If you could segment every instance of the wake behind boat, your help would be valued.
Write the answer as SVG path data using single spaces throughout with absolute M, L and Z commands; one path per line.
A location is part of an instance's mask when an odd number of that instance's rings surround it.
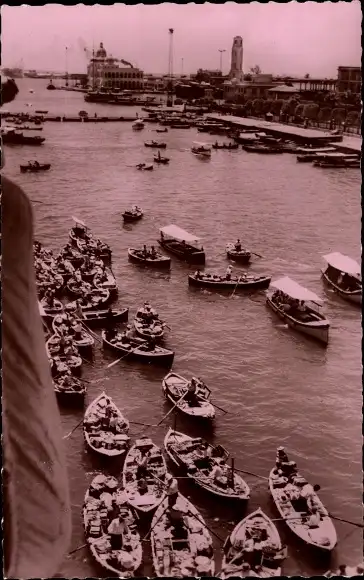
M 95 452 L 109 457 L 120 456 L 124 454 L 129 446 L 130 439 L 127 434 L 129 430 L 129 422 L 123 415 L 112 399 L 103 392 L 90 404 L 85 413 L 83 427 L 85 440 L 88 446 Z
M 322 270 L 323 277 L 327 284 L 341 297 L 353 303 L 361 305 L 362 301 L 362 291 L 361 268 L 359 264 L 354 260 L 338 252 L 334 252 L 323 257 L 328 264 L 325 270 Z
M 125 501 L 125 495 L 120 487 L 116 478 L 99 474 L 93 480 L 85 495 L 83 510 L 83 521 L 86 540 L 92 555 L 96 562 L 115 577 L 120 578 L 132 578 L 142 563 L 142 546 L 136 523 L 135 514 Z M 113 534 L 116 530 L 119 535 Z
M 318 307 L 322 306 L 322 300 L 317 295 L 296 283 L 288 277 L 284 277 L 272 283 L 267 295 L 267 303 L 277 315 L 281 318 L 291 327 L 295 330 L 299 331 L 319 341 L 326 345 L 328 344 L 330 323 L 323 314 L 315 309 L 314 305 Z
M 190 577 L 213 576 L 215 569 L 212 538 L 202 517 L 196 507 L 183 496 L 179 494 L 174 508 L 169 509 L 167 500 L 163 501 L 157 510 L 152 521 L 151 545 L 152 549 L 154 570 L 157 577 Z
M 193 377 L 190 381 L 172 371 L 162 380 L 162 386 L 165 397 L 182 412 L 192 417 L 210 419 L 214 418 L 215 414 L 215 408 L 209 401 L 211 393 L 210 389 L 200 380 Z
M 249 499 L 250 493 L 249 487 L 240 475 L 235 472 L 227 463 L 229 454 L 221 445 L 213 446 L 209 444 L 201 438 L 194 438 L 170 428 L 167 433 L 164 440 L 164 446 L 167 453 L 173 462 L 180 468 L 186 472 L 188 477 L 195 481 L 200 487 L 220 497 L 228 499 L 237 499 L 245 501 Z
M 162 502 L 166 495 L 166 485 L 164 482 L 166 477 L 167 471 L 165 460 L 159 447 L 148 437 L 142 437 L 136 440 L 135 445 L 131 447 L 126 456 L 123 469 L 123 484 L 128 501 L 134 508 L 143 513 L 147 513 L 152 511 Z
M 276 526 L 262 510 L 259 508 L 239 522 L 225 542 L 224 549 L 224 554 L 220 576 L 223 579 L 245 576 L 255 576 L 263 578 L 268 578 L 281 575 L 281 565 L 282 561 L 286 556 L 286 551 L 282 546 L 281 540 Z
M 158 241 L 161 246 L 168 251 L 187 262 L 193 264 L 205 264 L 205 253 L 200 243 L 200 238 L 197 237 L 191 234 L 179 227 L 173 224 L 160 229 L 160 238 Z

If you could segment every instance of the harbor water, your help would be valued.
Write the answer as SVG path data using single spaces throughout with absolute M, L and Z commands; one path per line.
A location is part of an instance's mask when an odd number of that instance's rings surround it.
M 175 351 L 174 371 L 187 377 L 200 376 L 211 389 L 213 400 L 228 413 L 218 411 L 212 428 L 172 413 L 158 429 L 132 425 L 131 438 L 147 433 L 161 446 L 168 426 L 176 424 L 176 429 L 222 444 L 234 459 L 236 467 L 267 477 L 275 461 L 276 446 L 283 445 L 304 476 L 313 484 L 321 484 L 320 498 L 330 512 L 339 517 L 361 523 L 362 505 L 361 427 L 362 421 L 361 352 L 361 309 L 345 302 L 324 287 L 321 277 L 322 255 L 338 250 L 360 261 L 361 217 L 360 170 L 325 169 L 297 163 L 295 155 L 258 155 L 242 151 L 213 151 L 211 160 L 200 160 L 189 152 L 193 140 L 214 142 L 216 137 L 198 134 L 196 129 L 174 130 L 159 136 L 154 123 L 135 133 L 130 123 L 45 123 L 43 132 L 33 131 L 47 139 L 40 147 L 6 147 L 4 173 L 23 187 L 33 203 L 36 239 L 56 251 L 67 242 L 73 214 L 83 220 L 113 251 L 112 268 L 119 286 L 118 305 L 129 308 L 129 321 L 145 300 L 149 300 L 169 326 L 164 344 Z M 188 266 L 173 258 L 170 274 L 143 270 L 128 262 L 127 248 L 156 244 L 160 227 L 173 223 L 201 237 L 206 253 L 206 269 L 224 273 L 228 264 L 225 253 L 225 244 L 240 238 L 244 245 L 263 257 L 253 257 L 250 272 L 272 275 L 273 279 L 287 275 L 325 299 L 323 309 L 331 323 L 329 344 L 327 350 L 286 328 L 266 306 L 264 292 L 228 295 L 189 289 L 187 282 Z M 163 399 L 161 381 L 167 371 L 126 360 L 108 369 L 106 365 L 118 357 L 103 351 L 97 343 L 92 364 L 83 364 L 83 377 L 96 383 L 88 385 L 87 404 L 104 389 L 130 420 L 157 424 L 170 407 Z M 296 539 L 283 522 L 276 522 L 283 542 L 288 546 L 288 557 L 283 566 L 283 575 L 316 576 L 343 563 L 354 565 L 362 559 L 362 530 L 335 520 L 339 543 L 329 559 Z M 20 94 L 7 110 L 76 114 L 83 109 L 92 114 L 133 115 L 137 109 L 84 103 L 82 93 L 45 90 L 47 81 L 19 80 Z M 81 511 L 85 490 L 96 473 L 109 468 L 85 450 L 82 431 L 79 427 L 66 442 L 73 515 L 72 550 L 84 544 Z M 211 529 L 224 540 L 244 511 L 180 479 L 180 491 L 196 505 Z M 59 577 L 107 577 L 94 563 L 86 547 L 65 558 Z M 244 476 L 252 490 L 246 514 L 261 506 L 270 518 L 279 518 L 264 480 L 248 475 Z M 148 139 L 165 140 L 170 163 L 151 172 L 137 171 L 135 164 L 153 160 L 154 151 L 143 146 Z M 82 419 L 83 410 L 60 409 L 65 435 Z M 18 165 L 32 159 L 52 164 L 50 172 L 21 174 Z M 135 203 L 145 211 L 144 219 L 134 224 L 123 225 L 121 213 Z M 153 576 L 149 546 L 146 542 L 142 576 Z M 221 542 L 214 536 L 218 571 L 221 559 Z

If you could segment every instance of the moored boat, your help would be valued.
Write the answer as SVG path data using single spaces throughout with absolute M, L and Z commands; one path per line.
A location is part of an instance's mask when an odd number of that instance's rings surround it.
M 208 143 L 197 142 L 193 142 L 193 145 L 191 149 L 192 153 L 197 156 L 203 158 L 210 158 L 211 156 L 211 145 L 207 144 Z
M 98 272 L 93 276 L 92 280 L 94 288 L 102 290 L 106 290 L 110 292 L 110 297 L 116 297 L 118 293 L 118 287 L 114 276 L 110 268 L 105 268 L 104 272 Z
M 79 402 L 83 403 L 86 392 L 87 391 L 86 384 L 79 379 L 74 376 L 65 373 L 57 377 L 53 378 L 53 382 L 54 390 L 60 402 L 69 402 L 67 403 Z
M 170 268 L 171 262 L 170 258 L 156 251 L 153 256 L 149 251 L 146 256 L 144 250 L 140 250 L 133 248 L 128 248 L 128 256 L 130 261 L 136 263 L 143 265 L 154 267 Z
M 162 502 L 166 495 L 166 487 L 165 479 L 167 472 L 166 462 L 159 447 L 148 437 L 140 437 L 129 450 L 125 458 L 123 470 L 123 486 L 130 505 L 142 513 L 148 513 L 152 511 Z M 141 465 L 144 460 L 147 464 Z
M 283 472 L 280 468 L 276 467 L 270 471 L 269 480 L 269 489 L 277 509 L 281 516 L 293 533 L 294 533 L 307 544 L 321 549 L 327 551 L 332 551 L 337 543 L 337 534 L 333 523 L 331 517 L 319 498 L 314 488 L 298 473 L 296 467 L 288 476 L 288 472 L 284 471 L 282 475 L 277 471 Z M 304 492 L 305 487 L 310 487 L 310 495 L 308 501 Z M 314 515 L 315 522 L 310 522 L 311 517 L 310 513 Z M 287 462 L 289 465 L 295 462 Z M 283 474 L 287 473 L 287 477 Z
M 52 317 L 59 313 L 63 311 L 63 305 L 59 300 L 55 299 L 52 306 L 49 304 L 46 298 L 42 298 L 39 302 L 39 308 L 41 316 L 46 317 Z
M 83 311 L 96 310 L 102 310 L 102 307 L 106 305 L 110 300 L 110 294 L 109 290 L 93 289 L 89 294 L 85 295 L 80 298 L 80 306 Z M 66 308 L 75 308 L 75 303 L 69 303 Z
M 247 264 L 250 262 L 252 253 L 246 249 L 242 249 L 241 244 L 238 250 L 237 244 L 229 243 L 226 247 L 226 251 L 228 258 L 232 259 L 233 260 L 242 264 Z
M 102 455 L 110 457 L 120 456 L 126 453 L 129 446 L 130 440 L 128 435 L 129 427 L 129 423 L 120 410 L 115 404 L 111 397 L 102 392 L 99 396 L 94 399 L 88 407 L 85 412 L 83 424 L 84 437 L 87 444 L 93 451 Z
M 132 128 L 135 132 L 136 131 L 144 129 L 145 125 L 145 124 L 142 119 L 137 119 L 136 121 L 132 123 Z
M 102 331 L 103 346 L 115 351 L 121 356 L 124 354 L 126 358 L 135 359 L 149 364 L 153 363 L 154 364 L 170 366 L 172 365 L 174 357 L 174 352 L 154 344 L 149 344 L 145 341 L 140 339 L 134 339 L 117 334 L 112 338 L 108 338 L 106 332 Z M 126 355 L 130 355 L 127 358 Z
M 238 276 L 232 276 L 228 279 L 225 275 L 217 275 L 198 271 L 193 274 L 188 275 L 188 282 L 190 286 L 223 290 L 232 290 L 236 289 L 247 290 L 251 290 L 268 289 L 271 280 L 271 276 L 261 275 L 262 276 L 255 275 L 251 275 L 244 273 Z
M 336 152 L 338 153 L 317 154 L 313 161 L 313 165 L 317 167 L 342 168 L 360 168 L 361 164 L 360 158 L 358 154 L 347 154 Z
M 85 495 L 83 509 L 83 520 L 85 537 L 94 560 L 113 577 L 122 578 L 132 578 L 142 563 L 142 546 L 134 512 L 125 502 L 123 495 L 123 491 L 120 487 L 116 478 L 100 474 L 93 479 Z M 109 533 L 109 526 L 114 518 L 120 516 L 124 525 L 120 545 L 115 545 Z M 106 499 L 110 499 L 116 509 L 110 511 L 110 506 Z
M 200 238 L 197 237 L 191 234 L 179 227 L 173 224 L 160 229 L 160 238 L 158 241 L 161 246 L 178 257 L 191 264 L 205 264 L 205 253 L 200 243 Z
M 282 154 L 283 150 L 277 145 L 271 145 L 260 143 L 255 143 L 253 144 L 243 144 L 242 147 L 245 151 L 254 153 L 267 154 Z
M 205 522 L 197 508 L 179 493 L 175 506 L 176 515 L 168 509 L 168 500 L 164 500 L 158 508 L 152 520 L 151 545 L 152 549 L 154 570 L 157 577 L 187 577 L 214 576 L 215 568 L 212 539 Z
M 323 314 L 313 307 L 321 307 L 323 301 L 314 293 L 308 290 L 295 282 L 288 277 L 284 277 L 272 283 L 267 294 L 267 303 L 278 316 L 285 321 L 288 326 L 317 340 L 326 345 L 328 344 L 330 323 Z
M 272 520 L 259 508 L 238 523 L 226 541 L 224 547 L 224 554 L 220 576 L 222 579 L 245 576 L 254 576 L 264 578 L 268 578 L 281 575 L 281 564 L 286 556 L 286 550 L 283 546 L 277 529 Z M 251 542 L 253 549 L 249 552 L 244 550 L 244 547 L 249 545 Z
M 317 159 L 318 154 L 335 153 L 336 149 L 333 147 L 327 146 L 329 147 L 311 148 L 296 148 L 297 158 L 297 162 L 311 162 Z
M 83 310 L 83 315 L 82 322 L 88 326 L 92 327 L 103 326 L 107 325 L 111 323 L 113 324 L 120 323 L 128 321 L 128 307 L 123 309 L 107 309 L 93 310 L 87 311 Z M 66 305 L 66 310 L 69 310 L 70 312 L 75 311 L 77 306 L 75 302 L 73 302 Z
M 55 316 L 52 321 L 52 328 L 55 334 L 60 334 L 62 326 L 66 326 L 74 344 L 80 351 L 90 351 L 94 345 L 95 341 L 93 337 L 81 326 L 80 331 L 77 327 L 77 320 L 73 320 L 68 312 L 64 311 L 63 313 Z
M 362 291 L 361 268 L 359 264 L 353 259 L 338 252 L 334 252 L 324 256 L 324 260 L 328 263 L 326 269 L 322 270 L 322 274 L 325 281 L 339 296 L 353 303 L 361 305 L 362 301 Z
M 182 412 L 192 417 L 208 419 L 213 419 L 215 415 L 215 409 L 209 400 L 211 393 L 210 389 L 200 380 L 193 377 L 191 381 L 171 371 L 162 381 L 162 386 L 165 397 Z M 196 387 L 194 392 L 189 392 L 189 386 L 192 380 Z
M 194 438 L 170 428 L 167 433 L 164 440 L 164 446 L 167 453 L 171 460 L 202 488 L 220 497 L 228 499 L 236 499 L 245 501 L 249 499 L 250 493 L 249 487 L 240 475 L 235 472 L 227 463 L 229 454 L 221 445 L 213 446 L 209 444 L 201 438 Z M 219 475 L 215 476 L 214 471 L 216 465 L 219 470 Z

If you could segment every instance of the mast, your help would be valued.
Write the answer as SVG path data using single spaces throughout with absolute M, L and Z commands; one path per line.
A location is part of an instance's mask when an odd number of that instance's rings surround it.
M 173 106 L 173 37 L 174 29 L 170 27 L 169 32 L 169 51 L 168 72 L 168 76 L 169 78 L 167 92 L 167 106 Z
M 65 50 L 65 65 L 66 73 L 65 77 L 66 81 L 66 87 L 68 87 L 68 48 L 66 45 Z

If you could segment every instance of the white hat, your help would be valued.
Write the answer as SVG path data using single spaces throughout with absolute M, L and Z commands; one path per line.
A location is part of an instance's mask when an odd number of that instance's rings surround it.
M 277 451 L 284 451 L 285 448 L 282 446 L 281 446 L 277 448 Z

